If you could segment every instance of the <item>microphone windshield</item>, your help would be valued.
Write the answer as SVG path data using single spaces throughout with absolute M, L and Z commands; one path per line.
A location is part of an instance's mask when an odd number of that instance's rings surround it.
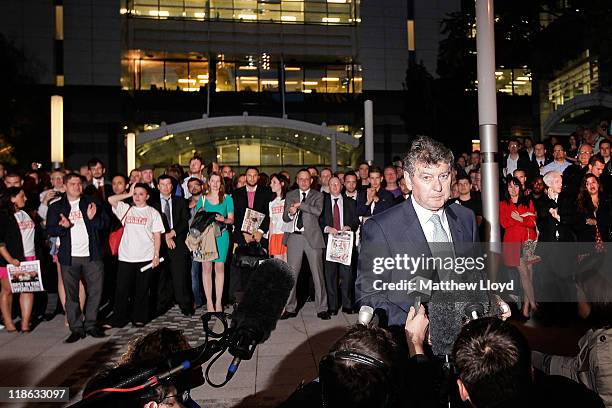
M 233 314 L 231 326 L 240 338 L 248 338 L 249 342 L 259 344 L 268 339 L 275 328 L 287 301 L 294 284 L 293 274 L 288 264 L 278 259 L 269 259 L 262 262 L 252 274 L 242 299 Z

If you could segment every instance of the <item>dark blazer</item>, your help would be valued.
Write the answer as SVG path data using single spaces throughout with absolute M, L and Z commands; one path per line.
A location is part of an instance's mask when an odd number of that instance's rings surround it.
M 97 197 L 82 195 L 79 204 L 89 237 L 89 243 L 90 261 L 95 261 L 102 260 L 105 244 L 101 238 L 101 234 L 106 232 L 109 225 L 109 218 Z M 47 216 L 47 231 L 50 236 L 56 236 L 60 237 L 60 247 L 58 257 L 60 264 L 70 266 L 71 264 L 71 236 L 69 228 L 65 228 L 59 225 L 60 213 L 69 218 L 71 207 L 65 194 L 61 199 L 50 205 Z M 90 203 L 95 203 L 97 208 L 96 214 L 91 221 L 87 216 L 87 208 Z
M 24 249 L 20 230 L 15 216 L 5 211 L 0 211 L 0 246 L 4 245 L 11 256 L 20 261 L 25 261 Z M 42 231 L 34 219 L 33 221 L 35 224 L 35 239 L 34 239 L 36 259 L 41 260 L 42 252 Z M 0 256 L 0 266 L 6 266 L 7 263 L 4 257 Z M 40 264 L 44 266 L 43 262 Z
M 374 289 L 374 281 L 379 280 L 383 282 L 399 282 L 403 279 L 410 280 L 417 275 L 425 279 L 435 280 L 435 271 L 420 269 L 416 271 L 385 269 L 379 274 L 374 273 L 373 266 L 376 258 L 394 258 L 398 254 L 406 254 L 414 258 L 431 256 L 431 252 L 411 199 L 410 199 L 366 220 L 362 227 L 361 243 L 356 284 L 356 300 L 359 306 L 366 305 L 386 311 L 388 325 L 404 325 L 409 308 L 414 304 L 414 295 L 405 293 L 408 291 L 383 291 Z M 473 211 L 453 202 L 445 210 L 456 256 L 472 256 L 468 252 L 473 250 L 473 243 L 478 242 L 478 231 Z
M 104 197 L 100 192 L 93 184 L 89 184 L 84 188 L 83 193 L 86 195 L 95 196 L 99 199 L 101 203 L 109 207 L 106 209 L 110 210 L 110 205 L 107 200 L 109 196 L 115 195 L 112 189 L 112 185 L 109 183 L 105 183 L 103 187 L 104 193 Z
M 353 232 L 357 231 L 359 224 L 359 220 L 356 211 L 356 204 L 354 200 L 343 195 L 343 221 L 345 226 L 349 226 Z M 333 227 L 333 201 L 329 193 L 324 193 L 323 210 L 319 219 L 320 225 L 323 232 L 324 242 L 327 243 L 328 235 L 324 232 L 325 226 Z
M 376 203 L 373 214 L 371 213 L 370 206 L 366 206 L 367 194 L 367 190 L 362 190 L 358 191 L 357 202 L 357 216 L 368 216 L 375 215 L 393 206 L 395 198 L 392 193 L 387 191 L 381 187 L 378 192 L 379 201 Z
M 244 186 L 233 191 L 232 197 L 234 202 L 234 224 L 233 241 L 241 245 L 246 244 L 241 228 L 248 205 L 248 199 L 246 186 Z M 258 186 L 256 190 L 252 209 L 266 215 L 260 227 L 261 231 L 267 232 L 269 228 L 269 203 L 274 197 L 270 188 L 266 187 Z
M 188 223 L 190 216 L 185 199 L 184 198 L 171 195 L 172 207 L 172 218 L 174 222 L 173 228 L 170 228 L 170 224 L 162 210 L 161 199 L 159 192 L 155 197 L 150 197 L 150 205 L 160 213 L 166 232 L 168 232 L 172 229 L 174 229 L 176 236 L 174 240 L 177 245 L 184 244 L 189 227 Z

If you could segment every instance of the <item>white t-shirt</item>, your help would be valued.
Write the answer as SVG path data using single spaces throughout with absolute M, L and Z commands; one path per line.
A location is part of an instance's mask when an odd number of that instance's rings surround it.
M 119 202 L 113 211 L 120 221 L 129 209 L 129 212 L 123 221 L 125 227 L 119 248 L 118 257 L 120 261 L 133 263 L 140 262 L 147 262 L 152 260 L 154 256 L 154 233 L 158 232 L 162 234 L 165 230 L 161 216 L 157 210 L 149 206 L 142 207 L 130 206 L 123 202 Z
M 269 234 L 283 234 L 282 228 L 284 224 L 283 215 L 285 200 L 277 197 L 269 203 L 269 211 L 270 219 L 269 230 Z
M 18 223 L 21 234 L 22 242 L 24 250 L 24 256 L 28 257 L 35 256 L 35 244 L 34 240 L 35 232 L 35 224 L 27 213 L 21 210 L 21 211 L 15 213 L 14 215 Z
M 90 257 L 89 246 L 89 238 L 82 212 L 79 207 L 80 198 L 75 201 L 69 201 L 71 208 L 69 219 L 73 225 L 70 229 L 71 239 L 71 256 L 76 257 Z

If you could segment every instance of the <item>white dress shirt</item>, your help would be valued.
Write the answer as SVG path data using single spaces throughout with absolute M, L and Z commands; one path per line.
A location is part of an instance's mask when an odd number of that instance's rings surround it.
M 430 222 L 431 216 L 434 214 L 438 214 L 440 217 L 442 226 L 446 233 L 449 239 L 449 242 L 452 242 L 452 237 L 445 210 L 443 209 L 439 210 L 436 212 L 426 209 L 420 205 L 415 201 L 414 196 L 411 196 L 411 200 L 416 213 L 420 224 L 423 231 L 428 242 L 434 242 L 434 226 L 432 222 Z
M 294 231 L 300 232 L 304 232 L 304 227 L 301 228 L 301 229 L 297 227 L 297 214 L 301 211 L 298 207 L 298 212 L 296 212 L 292 217 L 290 213 L 289 215 L 291 219 L 292 218 L 295 224 L 294 225 Z M 307 191 L 298 190 L 299 192 L 299 197 L 300 203 L 306 200 L 310 191 L 310 189 L 306 190 Z M 305 197 L 303 194 L 304 192 L 306 195 Z M 303 221 L 303 217 L 302 215 L 302 219 Z
M 167 220 L 169 225 L 169 229 L 173 229 L 172 210 L 172 198 L 171 194 L 168 198 L 164 197 L 160 194 L 161 208 L 161 213 L 165 215 L 165 208 L 167 204 L 169 207 L 170 219 Z
M 344 226 L 343 213 L 343 199 L 342 195 L 335 196 L 335 197 L 330 195 L 331 202 L 332 218 L 333 221 L 333 214 L 335 199 L 339 199 L 337 201 L 339 209 L 340 217 L 340 224 L 341 230 Z M 328 233 L 329 229 L 334 227 L 327 226 L 323 229 L 325 233 Z

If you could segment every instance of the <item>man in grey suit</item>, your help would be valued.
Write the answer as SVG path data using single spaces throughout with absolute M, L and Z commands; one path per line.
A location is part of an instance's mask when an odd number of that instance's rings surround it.
M 293 223 L 293 233 L 285 233 L 283 243 L 288 247 L 287 254 L 288 263 L 292 269 L 295 283 L 290 295 L 281 319 L 286 319 L 297 316 L 297 301 L 296 290 L 297 280 L 301 267 L 303 255 L 306 255 L 312 274 L 315 290 L 315 305 L 318 317 L 324 320 L 330 319 L 323 273 L 322 252 L 325 247 L 322 232 L 319 225 L 319 217 L 322 211 L 324 202 L 323 194 L 318 191 L 311 189 L 312 177 L 306 169 L 299 170 L 296 177 L 299 188 L 286 194 L 283 221 Z

